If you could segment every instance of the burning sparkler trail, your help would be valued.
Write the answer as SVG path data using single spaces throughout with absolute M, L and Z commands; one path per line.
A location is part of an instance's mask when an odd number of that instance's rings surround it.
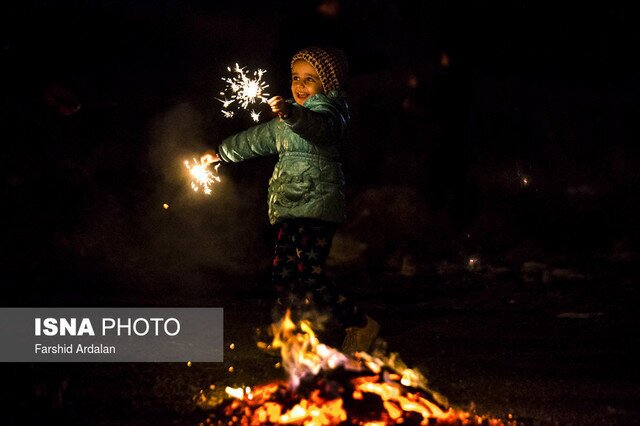
M 267 70 L 259 69 L 253 72 L 246 70 L 246 67 L 241 67 L 236 63 L 234 68 L 228 67 L 229 73 L 234 73 L 229 77 L 223 77 L 222 80 L 226 83 L 225 90 L 219 93 L 222 99 L 218 99 L 223 105 L 222 114 L 227 118 L 232 118 L 235 112 L 228 109 L 232 107 L 239 109 L 248 110 L 249 105 L 263 103 L 267 102 L 269 94 L 263 91 L 270 86 L 261 79 Z M 251 109 L 250 113 L 251 117 L 255 122 L 259 121 L 260 112 Z
M 216 182 L 220 182 L 221 180 L 217 173 L 220 163 L 216 164 L 213 169 L 213 171 L 208 168 L 211 163 L 205 161 L 199 162 L 194 158 L 192 164 L 186 159 L 184 163 L 192 178 L 191 185 L 192 189 L 196 192 L 201 190 L 208 195 L 212 193 L 212 185 Z

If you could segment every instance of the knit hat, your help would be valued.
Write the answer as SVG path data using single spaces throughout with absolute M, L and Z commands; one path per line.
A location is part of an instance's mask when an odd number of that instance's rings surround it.
M 339 49 L 328 47 L 309 47 L 299 51 L 292 57 L 291 64 L 292 69 L 295 61 L 301 59 L 311 64 L 318 74 L 325 93 L 342 88 L 346 82 L 348 71 L 348 67 L 346 58 L 343 52 Z

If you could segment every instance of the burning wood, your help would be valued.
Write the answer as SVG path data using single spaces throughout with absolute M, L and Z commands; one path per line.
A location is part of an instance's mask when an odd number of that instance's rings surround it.
M 416 370 L 409 369 L 395 356 L 373 356 L 360 351 L 351 357 L 319 342 L 308 322 L 303 321 L 298 325 L 293 324 L 288 313 L 281 322 L 272 326 L 275 337 L 271 346 L 280 350 L 283 365 L 289 376 L 288 382 L 276 382 L 250 388 L 227 388 L 225 392 L 233 398 L 222 401 L 207 419 L 205 424 L 215 424 L 220 426 L 247 425 L 305 425 L 309 426 L 340 425 L 382 426 L 387 425 L 515 425 L 515 422 L 489 418 L 451 408 L 446 399 L 427 387 L 425 378 Z

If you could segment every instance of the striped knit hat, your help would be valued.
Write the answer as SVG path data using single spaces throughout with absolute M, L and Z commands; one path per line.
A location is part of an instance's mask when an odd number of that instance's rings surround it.
M 291 64 L 292 69 L 295 61 L 301 59 L 311 64 L 318 74 L 325 93 L 343 88 L 347 78 L 348 68 L 346 57 L 342 51 L 338 49 L 329 47 L 309 47 L 299 51 L 292 57 Z

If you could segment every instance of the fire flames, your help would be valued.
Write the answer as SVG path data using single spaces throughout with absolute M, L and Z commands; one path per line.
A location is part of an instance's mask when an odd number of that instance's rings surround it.
M 485 417 L 451 408 L 445 398 L 428 388 L 424 377 L 416 370 L 409 369 L 396 356 L 372 355 L 362 352 L 349 356 L 321 343 L 315 334 L 309 322 L 303 320 L 296 326 L 288 314 L 278 323 L 271 326 L 274 337 L 271 347 L 280 350 L 283 365 L 290 378 L 285 382 L 276 382 L 254 387 L 236 388 L 226 387 L 226 393 L 233 399 L 225 399 L 207 419 L 205 423 L 229 426 L 238 425 L 304 425 L 308 426 L 339 425 L 381 426 L 388 425 L 515 425 L 515 423 Z

